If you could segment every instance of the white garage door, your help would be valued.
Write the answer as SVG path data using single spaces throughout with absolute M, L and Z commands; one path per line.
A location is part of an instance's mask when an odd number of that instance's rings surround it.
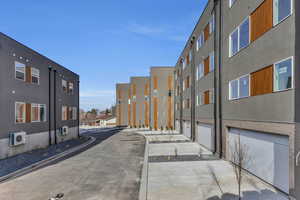
M 262 179 L 278 188 L 287 193 L 289 192 L 289 144 L 287 136 L 283 136 L 272 134 L 260 132 L 237 129 L 231 128 L 229 131 L 229 151 L 231 156 L 234 149 L 234 143 L 240 138 L 241 148 L 246 149 L 246 163 L 244 168 Z
M 214 151 L 214 136 L 213 127 L 211 125 L 205 124 L 197 124 L 197 128 L 196 137 L 197 142 L 208 149 L 212 151 Z
M 175 126 L 176 131 L 178 131 L 179 133 L 180 129 L 180 122 L 181 121 L 177 120 L 176 119 Z
M 189 138 L 191 139 L 191 129 L 190 122 L 184 122 L 183 125 L 183 135 L 184 135 Z

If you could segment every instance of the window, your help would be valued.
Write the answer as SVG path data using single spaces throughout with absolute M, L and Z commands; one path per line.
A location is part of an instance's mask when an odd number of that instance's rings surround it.
M 213 15 L 210 20 L 209 25 L 209 30 L 210 34 L 215 31 L 215 15 Z
M 292 14 L 292 1 L 290 0 L 273 0 L 273 24 L 276 25 L 285 19 Z
M 62 80 L 62 87 L 64 92 L 67 92 L 67 81 L 63 79 Z
M 230 81 L 229 88 L 229 98 L 230 100 L 247 97 L 251 94 L 249 94 L 250 92 L 250 75 L 246 75 L 237 79 Z
M 31 74 L 32 78 L 31 76 L 31 82 L 35 84 L 39 84 L 40 80 L 40 70 L 39 70 L 35 68 L 31 68 Z
M 238 97 L 238 80 L 232 80 L 231 82 L 230 80 L 229 87 L 229 98 L 230 100 L 237 99 Z
M 196 80 L 199 80 L 199 67 L 197 67 L 196 70 Z
M 198 70 L 199 74 L 199 79 L 203 77 L 204 75 L 204 65 L 202 61 L 199 65 L 199 72 Z
M 15 77 L 16 79 L 25 81 L 25 72 L 26 66 L 23 64 L 19 62 L 15 61 Z
M 204 42 L 204 35 L 203 31 L 202 31 L 197 41 L 197 51 L 203 46 Z
M 240 78 L 239 81 L 239 98 L 248 97 L 249 95 L 249 80 L 250 76 L 248 75 L 245 76 Z
M 73 115 L 73 111 L 72 107 L 67 107 L 68 114 L 67 118 L 68 120 L 72 120 L 73 118 L 72 119 Z
M 74 90 L 74 84 L 72 82 L 68 82 L 68 92 L 69 94 L 73 94 Z
M 199 95 L 199 104 L 200 106 L 203 105 L 203 94 L 201 92 Z
M 210 71 L 214 71 L 215 67 L 215 61 L 214 52 L 211 52 L 209 56 L 210 58 L 210 63 L 209 61 L 210 65 Z
M 240 33 L 239 46 L 239 50 L 240 50 L 248 46 L 250 41 L 249 24 L 250 26 L 249 22 L 249 18 L 248 18 L 241 24 L 240 29 Z
M 191 62 L 193 57 L 192 53 L 192 49 L 191 51 L 190 49 L 188 58 L 189 60 L 189 65 Z
M 45 122 L 46 120 L 46 105 L 42 104 L 31 104 L 31 122 Z
M 196 106 L 199 106 L 199 95 L 197 95 L 196 98 Z
M 235 55 L 238 51 L 239 43 L 238 45 L 239 41 L 239 31 L 238 29 L 234 31 L 230 36 L 230 56 L 231 56 Z
M 15 122 L 18 123 L 25 123 L 26 121 L 26 104 L 22 102 L 16 102 L 15 105 Z
M 72 118 L 73 120 L 77 120 L 77 107 L 72 107 Z
M 293 82 L 292 73 L 292 58 L 289 58 L 287 59 L 274 64 L 274 91 L 280 91 L 292 88 L 292 80 Z
M 210 103 L 214 103 L 215 99 L 214 94 L 214 89 L 211 89 L 209 95 L 210 93 Z
M 189 109 L 190 107 L 190 99 L 187 99 L 186 102 L 186 108 Z
M 184 59 L 182 61 L 182 66 L 184 70 L 186 66 L 186 63 Z
M 229 7 L 232 7 L 233 3 L 234 4 L 236 0 L 229 0 Z
M 230 57 L 234 55 L 239 51 L 244 48 L 248 46 L 250 41 L 250 35 L 249 28 L 250 24 L 249 21 L 249 17 L 230 35 L 229 41 L 230 43 L 229 45 L 230 51 Z
M 62 106 L 62 120 L 68 120 L 68 107 L 66 106 Z

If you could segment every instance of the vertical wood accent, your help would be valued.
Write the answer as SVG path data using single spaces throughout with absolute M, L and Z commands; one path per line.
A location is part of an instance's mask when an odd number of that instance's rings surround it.
M 209 91 L 205 91 L 204 94 L 204 104 L 207 105 L 205 104 L 210 104 L 210 100 L 209 95 L 210 92 Z
M 136 102 L 132 102 L 133 106 L 133 126 L 136 127 L 137 127 L 136 118 Z
M 145 107 L 145 126 L 148 127 L 149 127 L 149 104 L 146 100 L 144 103 Z
M 273 91 L 273 65 L 272 65 L 265 68 L 251 74 L 251 85 L 250 83 L 251 89 L 251 96 L 255 96 L 265 94 L 274 92 Z
M 149 96 L 149 85 L 148 81 L 145 85 L 144 94 L 145 96 Z
M 128 125 L 131 126 L 132 126 L 131 115 L 131 103 L 130 105 L 127 101 L 128 107 Z M 131 100 L 131 90 L 129 86 L 128 95 L 128 100 L 132 101 Z
M 205 28 L 204 31 L 204 40 L 207 41 L 210 35 L 209 30 L 209 23 L 208 23 Z
M 26 76 L 25 80 L 27 83 L 31 83 L 32 81 L 32 71 L 31 67 L 26 67 L 25 71 L 26 69 Z
M 136 84 L 133 84 L 132 87 L 133 87 L 132 92 L 133 94 L 131 95 L 136 96 Z
M 209 72 L 209 68 L 210 62 L 209 55 L 204 61 L 204 75 L 207 75 Z
M 158 98 L 156 97 L 153 98 L 154 112 L 154 118 L 153 116 L 154 122 L 154 130 L 158 130 Z
M 158 89 L 158 80 L 157 76 L 154 76 L 153 79 L 153 87 L 154 89 Z
M 251 42 L 255 41 L 257 39 L 272 28 L 273 26 L 273 0 L 265 0 L 251 15 L 251 38 Z
M 186 57 L 186 62 L 188 66 L 190 63 L 190 57 L 189 52 Z
M 31 104 L 27 103 L 26 103 L 26 110 L 25 108 L 26 116 L 26 121 L 25 119 L 26 123 L 30 123 L 31 121 Z

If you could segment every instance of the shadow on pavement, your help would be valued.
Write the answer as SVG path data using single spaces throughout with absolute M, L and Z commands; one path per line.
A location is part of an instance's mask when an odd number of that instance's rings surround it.
M 278 193 L 276 193 L 270 190 L 266 189 L 264 190 L 259 191 L 261 192 L 255 191 L 246 191 L 242 192 L 242 200 L 288 200 L 288 197 L 284 197 L 283 195 L 278 195 Z M 214 196 L 206 199 L 207 200 L 237 200 L 239 199 L 238 195 L 233 194 L 229 193 L 225 193 L 220 197 L 218 196 Z

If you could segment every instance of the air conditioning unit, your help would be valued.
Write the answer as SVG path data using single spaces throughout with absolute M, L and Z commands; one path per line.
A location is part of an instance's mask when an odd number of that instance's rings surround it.
M 18 132 L 14 133 L 10 133 L 9 136 L 10 146 L 16 146 L 21 145 L 26 143 L 26 132 Z
M 61 129 L 61 135 L 64 136 L 68 135 L 69 130 L 68 126 L 63 126 Z

